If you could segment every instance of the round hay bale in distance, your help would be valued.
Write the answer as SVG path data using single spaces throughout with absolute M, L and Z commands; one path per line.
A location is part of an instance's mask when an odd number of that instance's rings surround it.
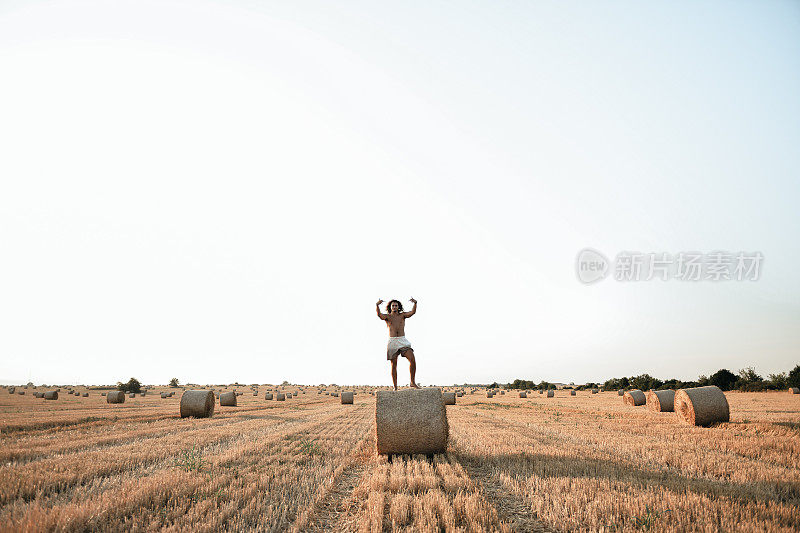
M 285 401 L 285 394 L 283 393 L 277 393 L 276 401 Z
M 120 391 L 112 391 L 107 393 L 106 398 L 108 403 L 112 404 L 123 403 L 125 402 L 125 396 L 124 392 Z
M 722 390 L 715 386 L 705 386 L 678 390 L 675 394 L 674 403 L 674 409 L 678 419 L 691 425 L 700 426 L 707 426 L 720 422 L 730 422 L 730 408 L 726 397 Z
M 182 393 L 180 401 L 180 414 L 181 418 L 191 417 L 200 418 L 208 418 L 213 416 L 215 408 L 215 398 L 213 392 L 206 390 L 188 390 Z
M 646 405 L 649 410 L 656 412 L 674 412 L 674 404 L 675 390 L 652 390 L 647 393 Z
M 570 396 L 576 396 L 576 392 L 574 389 L 570 391 Z
M 219 395 L 220 406 L 237 406 L 237 397 L 236 393 L 232 392 L 226 392 Z
M 547 391 L 546 397 L 550 398 L 554 397 L 554 391 L 551 389 Z
M 265 394 L 265 400 L 272 400 L 273 398 L 273 394 L 269 392 L 268 392 L 266 393 Z
M 354 393 L 352 392 L 342 392 L 341 395 L 341 403 L 344 404 L 353 404 L 354 398 Z
M 519 397 L 522 398 L 527 398 L 527 394 L 528 393 L 520 391 L 522 392 L 519 392 Z
M 632 390 L 625 392 L 623 396 L 623 402 L 625 405 L 636 406 L 641 406 L 646 404 L 646 396 L 641 390 L 637 389 L 632 389 Z
M 432 387 L 428 388 L 400 390 L 399 391 L 385 390 L 377 392 L 375 412 L 376 420 L 376 449 L 378 454 L 432 454 L 445 452 L 449 430 L 445 406 L 440 388 Z
M 46 391 L 44 394 L 44 399 L 47 400 L 57 400 L 58 398 L 58 391 Z
M 442 392 L 443 400 L 445 405 L 455 405 L 456 403 L 456 393 L 454 392 L 444 392 L 443 394 Z
M 789 389 L 789 392 L 792 394 L 800 394 L 800 388 L 798 387 L 793 387 Z

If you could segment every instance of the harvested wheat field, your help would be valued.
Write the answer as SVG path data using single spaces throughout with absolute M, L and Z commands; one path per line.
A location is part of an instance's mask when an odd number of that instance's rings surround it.
M 556 392 L 555 398 L 469 395 L 446 407 L 449 435 L 446 454 L 394 458 L 392 462 L 375 452 L 375 396 L 364 387 L 349 406 L 313 387 L 289 401 L 266 400 L 263 386 L 258 396 L 241 395 L 234 406 L 216 407 L 211 418 L 180 418 L 180 388 L 173 397 L 161 399 L 158 388 L 119 404 L 108 404 L 100 392 L 75 387 L 89 397 L 61 394 L 56 401 L 0 392 L 0 531 L 246 531 L 642 531 L 797 531 L 800 527 L 800 405 L 797 395 L 781 393 L 726 393 L 730 406 L 730 422 L 703 428 L 680 423 L 674 414 L 627 407 L 615 392 Z

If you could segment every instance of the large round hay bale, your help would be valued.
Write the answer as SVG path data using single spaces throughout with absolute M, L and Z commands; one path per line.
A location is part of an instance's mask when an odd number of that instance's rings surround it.
M 727 422 L 731 419 L 728 401 L 722 390 L 715 386 L 705 386 L 696 388 L 680 389 L 675 393 L 674 402 L 674 409 L 678 418 L 687 423 L 697 426 L 707 426 L 719 422 Z
M 445 405 L 455 405 L 456 403 L 456 393 L 454 392 L 444 392 L 443 394 L 442 392 L 443 400 Z
M 125 396 L 124 392 L 120 391 L 112 391 L 108 392 L 106 396 L 107 402 L 112 404 L 123 403 L 125 402 Z
M 527 393 L 525 392 L 519 392 L 519 397 L 522 398 L 527 398 Z
M 623 396 L 623 402 L 625 405 L 636 406 L 641 406 L 646 404 L 646 396 L 641 390 L 637 389 L 632 389 L 632 390 L 625 392 Z
M 58 392 L 56 391 L 46 391 L 44 394 L 44 399 L 49 400 L 57 400 L 58 398 Z
M 445 452 L 449 430 L 445 406 L 440 388 L 430 387 L 431 388 L 378 391 L 376 397 L 376 448 L 378 454 L 432 454 Z
M 285 394 L 283 393 L 277 393 L 276 401 L 285 401 Z
M 265 394 L 265 400 L 272 400 L 273 398 L 273 394 L 269 392 L 268 392 L 266 393 Z
M 800 388 L 798 387 L 793 387 L 789 389 L 789 392 L 792 394 L 800 394 Z
M 41 392 L 36 391 L 35 390 L 34 395 L 37 398 L 41 398 L 43 397 L 43 393 Z
M 570 391 L 570 395 L 572 396 L 576 396 L 576 392 L 574 389 Z
M 215 399 L 214 395 L 211 391 L 203 390 L 188 390 L 182 393 L 180 401 L 180 414 L 181 418 L 191 417 L 202 418 L 208 418 L 214 415 L 215 403 Z
M 546 396 L 547 397 L 549 398 L 554 397 L 554 391 L 552 390 L 548 390 Z
M 341 395 L 341 403 L 344 404 L 353 404 L 354 400 L 354 393 L 352 392 L 342 392 Z
M 657 412 L 670 412 L 674 411 L 674 404 L 675 390 L 652 390 L 647 393 L 646 405 L 649 410 Z
M 237 398 L 236 393 L 232 392 L 226 392 L 221 394 L 220 394 L 219 398 L 221 406 L 237 406 Z

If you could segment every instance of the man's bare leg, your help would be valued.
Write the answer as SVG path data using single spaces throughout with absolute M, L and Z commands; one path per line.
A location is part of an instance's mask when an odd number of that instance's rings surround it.
M 416 363 L 414 354 L 413 349 L 409 349 L 404 351 L 402 355 L 408 359 L 410 364 L 410 371 L 411 387 L 419 389 L 420 388 L 415 382 Z
M 394 390 L 397 390 L 397 357 L 393 358 L 395 359 L 391 359 L 391 373 L 393 381 L 394 386 Z

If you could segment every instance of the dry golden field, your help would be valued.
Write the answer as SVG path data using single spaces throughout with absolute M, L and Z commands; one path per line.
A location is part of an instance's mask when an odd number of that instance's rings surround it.
M 37 399 L 29 388 L 23 396 L 0 390 L 0 530 L 9 531 L 413 531 L 800 531 L 800 396 L 783 393 L 728 393 L 732 422 L 700 429 L 679 423 L 673 413 L 653 413 L 642 407 L 626 407 L 616 393 L 557 392 L 554 399 L 531 393 L 525 400 L 512 393 L 489 399 L 479 392 L 459 398 L 457 405 L 447 407 L 451 434 L 447 455 L 395 459 L 392 463 L 374 454 L 374 397 L 361 391 L 352 405 L 341 405 L 339 398 L 317 394 L 316 387 L 284 402 L 264 400 L 265 386 L 256 397 L 244 386 L 237 407 L 217 407 L 212 419 L 181 419 L 178 415 L 180 388 L 173 398 L 160 399 L 157 389 L 118 405 L 108 405 L 96 390 L 87 399 L 62 393 L 56 402 Z

